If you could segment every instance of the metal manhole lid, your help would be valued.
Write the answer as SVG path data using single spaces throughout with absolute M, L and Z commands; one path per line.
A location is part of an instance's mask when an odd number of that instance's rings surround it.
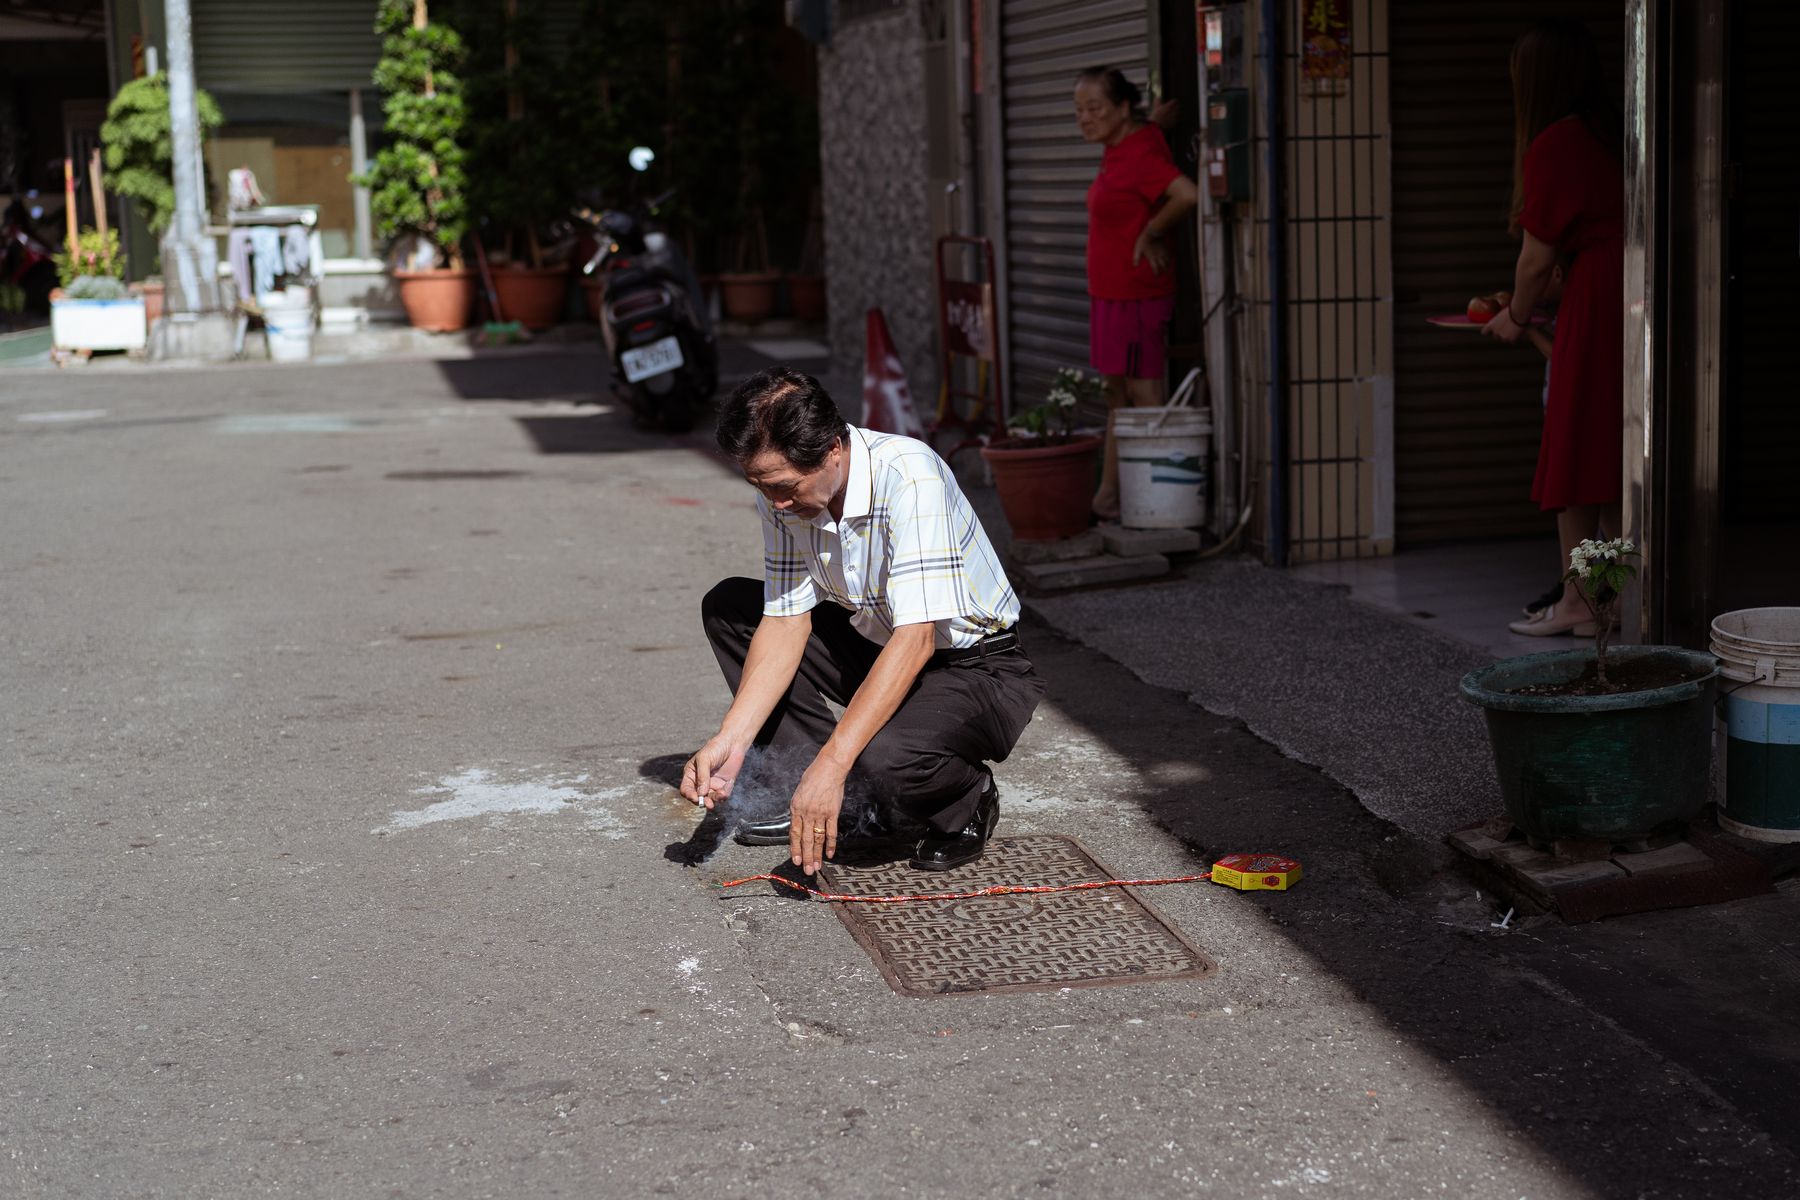
M 1204 977 L 1218 967 L 1130 888 L 1108 888 L 1089 891 L 889 905 L 838 903 L 838 915 L 896 991 L 911 997 L 1183 980 Z M 1118 878 L 1073 837 L 1048 835 L 993 839 L 981 861 L 945 874 L 925 875 L 903 861 L 866 868 L 827 864 L 822 870 L 831 891 L 858 895 L 906 894 L 924 891 L 963 891 L 1004 884 L 1064 884 Z

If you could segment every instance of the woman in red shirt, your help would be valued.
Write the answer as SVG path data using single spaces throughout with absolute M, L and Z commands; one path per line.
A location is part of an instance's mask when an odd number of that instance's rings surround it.
M 1124 405 L 1155 406 L 1164 402 L 1165 329 L 1174 308 L 1175 280 L 1163 235 L 1194 208 L 1198 198 L 1195 186 L 1176 166 L 1160 128 L 1146 119 L 1139 90 L 1118 69 L 1098 67 L 1080 73 L 1075 91 L 1076 114 L 1083 139 L 1105 146 L 1101 167 L 1087 194 L 1089 232 L 1086 260 L 1090 308 L 1090 363 L 1103 378 L 1109 411 Z M 1091 505 L 1097 518 L 1114 521 L 1120 513 L 1117 453 L 1109 419 L 1101 482 Z
M 1515 43 L 1511 66 L 1515 105 L 1515 179 L 1511 225 L 1522 240 L 1511 303 L 1483 331 L 1508 343 L 1519 340 L 1561 257 L 1568 261 L 1555 331 L 1543 431 L 1532 495 L 1543 510 L 1556 512 L 1564 571 L 1571 551 L 1584 538 L 1620 535 L 1623 446 L 1623 245 L 1624 197 L 1621 124 L 1608 96 L 1593 37 L 1579 21 L 1560 19 L 1540 24 Z M 1592 633 L 1592 616 L 1573 583 L 1565 583 L 1562 597 L 1534 618 L 1511 624 L 1514 632 L 1534 636 Z

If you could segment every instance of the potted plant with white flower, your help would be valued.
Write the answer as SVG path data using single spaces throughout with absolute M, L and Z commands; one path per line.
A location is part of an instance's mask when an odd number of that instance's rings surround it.
M 1080 534 L 1089 526 L 1089 508 L 1102 439 L 1099 435 L 1075 429 L 1078 410 L 1085 403 L 1097 403 L 1103 394 L 1100 380 L 1070 367 L 1058 371 L 1042 403 L 1017 415 L 1009 425 L 1008 436 L 983 446 L 982 455 L 991 468 L 1000 501 L 1015 539 L 1030 541 L 1065 539 Z
M 1559 841 L 1624 843 L 1639 840 L 1692 819 L 1707 801 L 1717 663 L 1712 655 L 1673 646 L 1609 646 L 1622 596 L 1637 573 L 1638 549 L 1627 539 L 1584 541 L 1572 551 L 1566 580 L 1573 580 L 1597 620 L 1594 647 L 1506 659 L 1468 674 L 1461 682 L 1461 695 L 1484 710 L 1507 815 L 1534 845 L 1547 846 Z
M 144 298 L 130 293 L 125 283 L 126 262 L 116 230 L 83 229 L 77 236 L 75 244 L 54 257 L 61 286 L 51 293 L 51 320 L 53 345 L 58 352 L 142 351 L 147 343 L 147 324 Z

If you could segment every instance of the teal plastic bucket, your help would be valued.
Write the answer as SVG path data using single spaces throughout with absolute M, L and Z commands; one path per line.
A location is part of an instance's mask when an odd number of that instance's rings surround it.
M 1692 819 L 1706 803 L 1710 773 L 1715 662 L 1710 654 L 1663 646 L 1621 646 L 1609 651 L 1608 664 L 1643 658 L 1660 658 L 1687 669 L 1695 678 L 1663 688 L 1593 697 L 1516 695 L 1510 689 L 1528 685 L 1564 683 L 1576 679 L 1595 656 L 1590 648 L 1507 659 L 1470 673 L 1461 681 L 1462 696 L 1484 709 L 1500 788 L 1509 818 L 1536 845 L 1559 840 L 1630 842 Z
M 1716 729 L 1720 748 L 1717 762 L 1721 825 L 1737 835 L 1768 842 L 1800 842 L 1800 608 L 1760 608 L 1725 613 L 1712 622 L 1712 652 L 1719 657 L 1724 682 Z

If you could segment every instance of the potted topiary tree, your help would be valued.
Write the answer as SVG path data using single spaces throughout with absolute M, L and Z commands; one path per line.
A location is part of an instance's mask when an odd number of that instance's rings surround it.
M 1596 619 L 1596 642 L 1592 648 L 1509 658 L 1468 674 L 1459 685 L 1463 697 L 1483 708 L 1508 818 L 1535 846 L 1548 847 L 1560 842 L 1626 844 L 1681 825 L 1697 814 L 1707 799 L 1713 725 L 1713 690 L 1718 667 L 1712 655 L 1670 646 L 1608 647 L 1621 594 L 1636 574 L 1636 548 L 1629 540 L 1585 541 L 1573 550 L 1567 580 L 1574 580 Z
M 159 240 L 172 222 L 175 206 L 172 139 L 166 74 L 160 72 L 124 83 L 108 106 L 107 115 L 100 129 L 106 187 L 135 203 L 151 233 Z M 201 136 L 203 140 L 223 123 L 222 113 L 208 92 L 195 91 Z M 163 280 L 152 274 L 137 286 L 145 301 L 147 320 L 155 321 L 162 311 Z
M 437 332 L 456 331 L 468 325 L 475 295 L 475 274 L 465 264 L 461 243 L 467 227 L 463 147 L 465 116 L 461 85 L 454 72 L 463 57 L 462 41 L 452 29 L 430 20 L 426 0 L 380 0 L 375 29 L 383 38 L 382 55 L 372 79 L 387 97 L 383 110 L 391 143 L 379 152 L 358 183 L 371 189 L 371 206 L 383 236 L 403 239 L 394 276 L 407 317 L 415 327 Z
M 773 312 L 780 275 L 770 267 L 765 220 L 761 209 L 750 211 L 735 257 L 734 270 L 719 275 L 722 305 L 727 318 L 747 324 L 756 324 L 768 318 Z
M 659 173 L 665 176 L 675 161 L 662 135 L 680 115 L 671 111 L 668 33 L 671 12 L 653 0 L 611 0 L 585 4 L 567 42 L 563 67 L 540 81 L 552 89 L 552 104 L 566 145 L 579 148 L 567 158 L 570 193 L 593 208 L 623 207 L 643 188 L 642 176 L 630 165 L 632 149 L 641 145 L 650 148 Z M 578 275 L 590 320 L 601 320 L 604 274 Z M 705 136 L 708 126 L 700 122 L 681 127 L 683 146 L 696 135 Z M 580 245 L 574 263 L 581 264 L 596 247 Z M 678 189 L 675 203 L 687 214 Z M 702 84 L 711 84 L 711 74 L 702 76 Z
M 1103 442 L 1098 435 L 1077 432 L 1074 424 L 1079 406 L 1099 402 L 1103 387 L 1098 379 L 1072 368 L 1059 369 L 1043 403 L 1015 417 L 1006 437 L 991 442 L 980 451 L 993 472 L 996 490 L 1015 539 L 1033 541 L 1071 538 L 1087 529 L 1097 461 Z
M 559 64 L 543 28 L 541 0 L 465 0 L 461 26 L 473 50 L 468 75 L 470 202 L 482 225 L 478 234 L 492 251 L 492 279 L 504 317 L 537 331 L 560 322 L 568 294 L 570 268 L 565 247 L 550 248 L 548 235 L 553 222 L 565 216 L 574 199 L 574 166 L 595 149 L 570 136 L 575 126 L 562 102 L 563 78 L 591 70 L 588 63 Z

